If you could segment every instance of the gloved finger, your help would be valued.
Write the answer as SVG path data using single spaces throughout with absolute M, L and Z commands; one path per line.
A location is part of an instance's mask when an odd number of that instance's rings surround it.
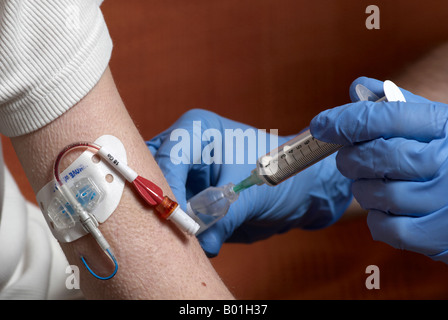
M 448 188 L 448 182 L 440 176 L 432 180 L 420 182 L 379 179 L 362 179 L 354 181 L 352 187 L 352 191 L 354 196 L 363 208 L 367 210 L 378 210 L 397 215 L 418 216 L 422 216 L 438 210 L 448 205 L 448 200 L 446 196 L 446 191 Z
M 157 151 L 160 147 L 166 136 L 164 131 L 163 133 L 160 134 L 148 141 L 146 141 L 146 145 L 154 157 Z
M 213 257 L 217 256 L 221 248 L 223 243 L 229 238 L 238 227 L 244 223 L 245 219 L 245 215 L 237 212 L 237 211 L 230 209 L 228 213 L 221 219 L 216 223 L 206 230 L 197 236 L 199 242 L 206 253 L 208 257 Z
M 383 87 L 384 82 L 372 78 L 364 77 L 360 77 L 354 80 L 350 86 L 349 92 L 352 103 L 353 102 L 361 101 L 358 93 L 360 89 L 359 86 L 363 86 L 369 90 L 379 98 L 381 98 L 385 95 Z M 414 94 L 402 88 L 400 88 L 407 102 L 416 102 L 427 103 L 431 101 L 420 96 Z
M 426 104 L 406 102 L 357 102 L 330 109 L 322 112 L 311 121 L 310 129 L 313 136 L 318 139 L 324 141 L 344 145 L 351 145 L 362 142 L 380 138 L 384 138 L 401 137 L 426 142 L 446 136 L 444 131 L 448 117 L 448 107 L 438 103 L 430 103 Z
M 170 144 L 165 142 L 156 154 L 155 158 L 174 194 L 177 201 L 183 210 L 186 210 L 187 200 L 194 195 L 210 186 L 214 176 L 219 175 L 217 166 L 202 164 L 193 165 L 188 163 L 173 163 L 171 157 L 165 152 L 163 152 L 165 147 L 168 148 Z
M 171 149 L 172 145 L 169 141 L 169 136 L 172 130 L 168 129 L 146 142 L 146 144 L 153 156 L 166 179 L 178 203 L 183 210 L 186 210 L 186 190 L 185 186 L 190 168 L 187 161 L 189 161 L 184 155 L 184 159 L 177 159 L 180 164 L 173 163 L 171 156 Z M 182 163 L 183 160 L 186 163 Z
M 230 213 L 223 218 L 204 232 L 198 235 L 198 239 L 203 249 L 206 253 L 208 257 L 214 257 L 218 255 L 221 248 L 225 242 L 244 243 L 252 243 L 252 242 L 264 239 L 272 235 L 280 232 L 279 229 L 284 229 L 283 233 L 293 227 L 293 223 L 286 225 L 277 223 L 269 226 L 264 225 L 260 226 L 251 224 L 232 217 Z
M 444 147 L 444 141 L 441 139 L 433 140 L 427 143 L 401 138 L 396 138 L 386 139 L 381 138 L 352 146 L 347 146 L 341 149 L 336 156 L 337 166 L 339 170 L 343 175 L 352 180 L 363 179 L 383 179 L 402 180 L 423 181 L 432 179 L 437 173 L 448 157 L 448 148 Z
M 186 210 L 187 199 L 186 192 L 186 183 L 188 176 L 190 165 L 181 163 L 179 164 L 174 164 L 171 160 L 168 153 L 167 155 L 165 152 L 156 152 L 155 159 L 159 166 L 175 197 L 177 202 L 184 211 Z M 162 144 L 162 148 L 164 144 Z
M 363 86 L 369 90 L 379 98 L 382 98 L 384 95 L 383 85 L 383 81 L 376 80 L 376 79 L 365 77 L 358 77 L 360 78 L 355 79 L 350 86 L 349 91 L 351 101 L 354 102 L 360 101 L 359 88 L 359 86 Z
M 218 255 L 221 248 L 227 237 L 224 235 L 225 231 L 221 228 L 215 224 L 197 236 L 197 238 L 202 248 L 208 257 L 211 258 L 215 257 Z
M 209 257 L 217 256 L 223 243 L 227 241 L 237 231 L 241 225 L 245 224 L 248 220 L 252 218 L 251 214 L 258 214 L 259 212 L 253 212 L 254 201 L 257 199 L 258 190 L 254 189 L 248 189 L 240 194 L 239 198 L 236 202 L 232 203 L 226 215 L 208 229 L 198 235 L 198 239 L 203 249 Z M 244 242 L 252 242 L 250 241 L 241 241 Z M 261 186 L 260 188 L 269 186 Z M 269 195 L 273 197 L 275 195 Z
M 374 240 L 385 242 L 395 248 L 408 250 L 424 254 L 429 256 L 435 260 L 443 260 L 439 255 L 445 254 L 444 257 L 446 260 L 446 251 L 448 247 L 448 238 L 445 233 L 448 228 L 448 219 L 446 219 L 446 209 L 421 217 L 409 217 L 389 215 L 383 212 L 374 210 L 369 212 L 367 220 L 368 226 Z
M 186 112 L 169 127 L 168 129 L 157 135 L 150 140 L 146 142 L 147 145 L 152 154 L 155 155 L 155 153 L 165 141 L 172 139 L 188 139 L 182 135 L 184 134 L 188 136 L 189 141 L 194 133 L 195 121 L 199 123 L 204 120 L 208 116 L 209 117 L 213 114 L 209 111 L 198 109 L 191 109 Z M 202 137 L 198 137 L 200 142 Z M 197 129 L 201 130 L 199 126 Z
M 187 199 L 196 193 L 209 186 L 211 180 L 210 175 L 215 172 L 209 168 L 212 166 L 202 163 L 201 154 L 201 144 L 196 144 L 191 142 L 196 133 L 192 125 L 192 120 L 187 117 L 201 112 L 195 110 L 195 112 L 188 112 L 183 116 L 169 129 L 157 136 L 147 143 L 151 149 L 156 150 L 154 158 L 158 164 L 171 188 L 181 208 L 185 210 L 186 208 Z

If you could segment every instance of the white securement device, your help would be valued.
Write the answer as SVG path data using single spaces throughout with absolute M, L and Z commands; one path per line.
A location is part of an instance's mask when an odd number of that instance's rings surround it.
M 60 174 L 66 188 L 70 189 L 70 194 L 75 196 L 76 203 L 80 203 L 84 209 L 92 215 L 96 222 L 101 223 L 105 222 L 117 207 L 121 199 L 125 183 L 125 179 L 119 174 L 106 162 L 97 157 L 93 152 L 86 150 L 68 167 Z M 69 202 L 60 191 L 55 181 L 51 181 L 44 186 L 37 194 L 37 201 L 52 232 L 56 239 L 61 242 L 71 242 L 87 234 L 88 233 L 82 225 L 78 218 L 74 209 L 74 204 Z M 122 161 L 126 161 L 126 151 L 123 145 L 119 139 L 110 135 L 106 135 L 97 139 L 95 143 L 105 146 L 114 152 Z

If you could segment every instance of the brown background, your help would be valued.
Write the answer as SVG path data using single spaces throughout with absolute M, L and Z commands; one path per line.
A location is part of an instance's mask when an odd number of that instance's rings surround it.
M 427 51 L 448 39 L 446 27 L 448 12 L 446 4 L 439 0 L 413 1 L 405 0 L 383 1 L 341 0 L 300 1 L 294 0 L 168 0 L 158 1 L 138 0 L 116 1 L 108 0 L 102 7 L 114 44 L 111 68 L 124 102 L 144 138 L 149 139 L 172 124 L 182 113 L 191 108 L 203 108 L 259 128 L 277 128 L 281 134 L 293 134 L 306 126 L 319 111 L 348 102 L 348 87 L 355 78 L 362 75 L 383 79 L 391 79 Z M 312 232 L 296 230 L 252 245 L 225 245 L 219 257 L 211 261 L 237 298 L 246 299 L 444 299 L 448 297 L 448 267 L 417 254 L 396 250 L 371 238 L 363 216 L 356 219 L 346 219 L 325 230 Z M 28 199 L 34 201 L 34 197 L 18 164 L 8 139 L 3 138 L 7 163 Z M 381 273 L 381 290 L 367 290 L 365 268 L 371 264 L 379 266 Z M 365 8 L 371 4 L 379 5 L 381 30 L 367 30 Z

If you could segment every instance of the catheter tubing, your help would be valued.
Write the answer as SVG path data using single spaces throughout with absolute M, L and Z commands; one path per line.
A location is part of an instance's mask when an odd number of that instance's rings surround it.
M 122 162 L 118 159 L 115 158 L 112 153 L 111 153 L 104 147 L 100 147 L 100 148 L 97 153 L 100 157 L 109 162 L 127 181 L 131 183 L 138 177 L 138 174 L 128 166 Z
M 62 194 L 72 206 L 80 218 L 80 222 L 85 229 L 92 235 L 98 244 L 107 254 L 114 264 L 114 271 L 109 276 L 103 277 L 98 275 L 90 268 L 82 255 L 81 256 L 81 260 L 89 272 L 98 279 L 103 280 L 111 279 L 116 273 L 118 269 L 118 263 L 110 248 L 109 244 L 99 229 L 98 224 L 94 217 L 86 211 L 84 209 L 65 184 L 64 185 L 60 178 L 59 167 L 64 156 L 70 151 L 77 148 L 92 148 L 96 150 L 100 150 L 100 146 L 89 142 L 78 142 L 67 146 L 57 156 L 55 161 L 53 170 L 55 179 Z

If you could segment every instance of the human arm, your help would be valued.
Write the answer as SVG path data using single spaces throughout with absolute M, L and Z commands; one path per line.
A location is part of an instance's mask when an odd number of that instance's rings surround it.
M 95 242 L 89 235 L 71 243 L 62 245 L 70 263 L 80 265 L 82 290 L 88 298 L 129 298 L 133 299 L 156 298 L 163 299 L 230 298 L 231 296 L 211 266 L 194 238 L 181 234 L 167 222 L 159 219 L 154 211 L 143 203 L 128 186 L 124 191 L 120 204 L 113 214 L 101 227 L 102 232 L 111 244 L 119 262 L 119 272 L 112 280 L 104 281 L 93 279 L 80 263 L 79 257 L 82 253 L 100 274 L 107 274 L 111 266 L 98 249 Z M 129 165 L 142 175 L 158 184 L 170 196 L 169 188 L 128 114 L 117 92 L 110 72 L 107 70 L 99 83 L 83 100 L 58 119 L 34 133 L 11 139 L 15 149 L 35 192 L 52 178 L 52 164 L 58 152 L 67 144 L 80 140 L 92 141 L 105 133 L 111 134 L 119 138 L 126 147 Z
M 18 37 L 20 27 L 9 33 L 10 29 L 3 27 L 2 31 L 7 33 L 2 44 L 21 44 L 18 40 L 25 40 L 24 47 L 27 51 L 19 50 L 19 56 L 8 46 L 2 47 L 2 76 L 9 80 L 0 82 L 9 86 L 1 86 L 3 132 L 11 136 L 14 147 L 35 193 L 52 178 L 52 165 L 58 152 L 68 144 L 81 140 L 93 141 L 103 134 L 110 134 L 119 138 L 125 146 L 129 165 L 142 175 L 160 185 L 166 194 L 172 195 L 160 171 L 152 158 L 126 110 L 107 67 L 109 55 L 101 51 L 105 55 L 97 56 L 102 65 L 80 64 L 76 61 L 84 44 L 82 36 L 66 43 L 74 45 L 61 55 L 61 46 L 51 36 L 42 54 L 42 39 Z M 233 298 L 205 256 L 195 238 L 185 236 L 168 222 L 162 220 L 132 192 L 128 185 L 118 207 L 109 219 L 99 228 L 112 246 L 119 264 L 119 271 L 113 279 L 106 281 L 97 280 L 90 275 L 81 263 L 80 254 L 84 255 L 92 267 L 101 275 L 110 271 L 110 263 L 89 235 L 74 242 L 62 245 L 70 263 L 79 266 L 81 286 L 86 298 L 133 299 L 194 299 Z M 47 21 L 44 17 L 39 19 L 27 19 L 27 27 L 31 27 L 34 32 L 27 35 L 48 35 L 47 23 L 57 24 L 56 20 Z M 20 6 L 18 2 L 9 2 L 9 10 L 3 15 L 9 18 L 28 14 L 27 6 Z M 94 3 L 89 1 L 56 1 L 63 9 L 52 13 L 60 16 L 65 14 L 65 6 L 78 5 L 82 9 Z M 21 107 L 26 111 L 34 110 L 41 113 L 42 117 L 29 113 L 26 118 L 30 120 L 28 128 L 22 120 L 12 123 L 24 113 L 14 112 Z M 55 34 L 65 40 L 71 33 L 66 34 L 62 24 Z M 55 63 L 47 63 L 54 57 L 62 57 L 61 64 L 66 63 L 63 68 Z M 99 52 L 93 49 L 86 51 L 89 57 Z M 86 77 L 86 70 L 92 71 L 96 77 Z M 55 80 L 55 86 L 45 86 L 48 80 Z M 47 13 L 43 8 L 29 12 Z M 58 84 L 69 91 L 65 96 Z M 32 6 L 40 6 L 38 2 L 27 2 Z M 79 71 L 83 82 L 74 75 Z M 3 23 L 16 21 L 13 19 L 4 19 Z M 26 58 L 20 59 L 24 53 L 31 54 Z M 46 94 L 39 94 L 43 86 Z M 94 30 L 88 29 L 87 34 L 93 34 Z M 28 72 L 34 66 L 35 73 Z M 56 95 L 55 99 L 44 99 Z M 17 101 L 25 101 L 21 106 Z M 42 106 L 48 107 L 46 112 Z M 94 48 L 95 41 L 91 39 Z

